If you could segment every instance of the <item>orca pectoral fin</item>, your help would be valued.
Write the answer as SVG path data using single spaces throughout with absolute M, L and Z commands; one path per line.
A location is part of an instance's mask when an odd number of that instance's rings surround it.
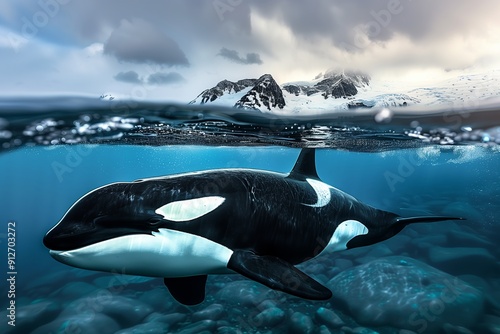
M 322 285 L 312 278 L 296 268 L 291 264 L 279 258 L 270 256 L 259 256 L 250 251 L 240 250 L 235 250 L 228 263 L 227 267 L 244 276 L 267 286 L 273 289 L 285 292 L 298 297 L 314 300 L 325 300 L 331 298 L 332 294 L 330 290 Z
M 182 277 L 168 278 L 164 278 L 164 283 L 173 297 L 180 303 L 187 305 L 195 305 L 199 304 L 204 301 L 205 295 L 205 287 L 207 279 L 207 275 L 199 275 L 201 276 Z

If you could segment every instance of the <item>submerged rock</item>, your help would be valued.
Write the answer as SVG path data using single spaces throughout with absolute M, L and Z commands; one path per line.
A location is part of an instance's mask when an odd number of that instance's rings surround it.
M 483 247 L 484 248 L 494 247 L 494 244 L 487 240 L 477 235 L 457 230 L 449 230 L 448 234 L 450 242 L 457 246 Z
M 148 305 L 136 300 L 120 296 L 115 296 L 108 292 L 107 294 L 103 292 L 104 293 L 79 299 L 69 304 L 65 311 L 62 311 L 64 315 L 82 315 L 104 314 L 114 319 L 124 328 L 130 327 L 142 322 L 147 316 L 153 312 L 153 309 Z
M 37 328 L 51 321 L 60 313 L 61 309 L 59 303 L 48 301 L 43 301 L 36 303 L 19 307 L 16 309 L 16 326 L 10 328 L 4 333 L 28 333 Z M 1 319 L 7 321 L 10 319 L 6 317 L 6 312 L 1 312 L 0 315 L 2 315 Z
M 214 329 L 215 331 L 216 326 L 216 322 L 211 320 L 204 320 L 192 324 L 185 327 L 177 333 L 180 334 L 199 334 L 206 331 L 211 334 Z
M 401 233 L 385 241 L 381 244 L 388 246 L 391 251 L 396 255 L 403 252 L 408 246 L 412 240 L 412 238 L 408 236 Z
M 438 246 L 446 244 L 448 240 L 446 236 L 446 235 L 441 234 L 437 234 L 435 235 L 427 235 L 412 239 L 411 242 L 413 244 L 425 244 L 431 246 Z
M 482 312 L 484 300 L 483 293 L 466 283 L 419 261 L 407 257 L 395 256 L 374 261 L 345 271 L 339 274 L 328 283 L 337 302 L 346 308 L 357 322 L 370 326 L 389 326 L 421 332 L 439 332 L 445 323 L 449 323 L 454 326 L 470 327 L 475 324 Z
M 379 258 L 386 257 L 393 255 L 394 255 L 391 250 L 387 245 L 383 244 L 377 244 L 372 246 L 369 252 L 366 256 L 369 257 Z
M 159 322 L 151 322 L 147 323 L 144 323 L 131 327 L 117 331 L 115 334 L 161 334 L 168 333 L 169 327 L 167 324 Z
M 293 313 L 290 319 L 289 328 L 289 333 L 298 334 L 308 334 L 313 333 L 314 329 L 314 325 L 312 319 L 308 316 L 304 314 L 299 312 L 294 312 L 296 313 Z
M 54 291 L 55 289 L 64 285 L 69 281 L 73 281 L 75 278 L 79 280 L 71 269 L 68 273 L 68 271 L 62 271 L 54 270 L 54 271 L 40 276 L 35 280 L 33 280 L 27 290 L 31 292 L 35 291 L 39 293 L 48 294 Z
M 445 247 L 432 247 L 429 252 L 429 260 L 432 265 L 440 269 L 453 274 L 472 274 L 496 272 L 500 269 L 496 261 L 495 257 L 484 248 L 454 247 L 449 248 Z
M 334 266 L 342 271 L 349 268 L 353 266 L 353 262 L 350 260 L 342 258 L 339 258 L 334 261 Z
M 272 307 L 267 309 L 266 309 L 256 315 L 254 319 L 257 326 L 260 327 L 270 328 L 275 326 L 282 322 L 285 317 L 285 312 L 281 309 L 277 307 Z
M 97 287 L 91 284 L 84 282 L 70 282 L 54 293 L 59 297 L 59 298 L 69 300 L 75 299 L 80 297 L 86 295 L 90 294 L 94 292 L 99 289 Z
M 193 314 L 192 317 L 192 321 L 196 321 L 208 319 L 209 320 L 217 320 L 221 319 L 224 314 L 225 311 L 223 306 L 219 304 L 212 304 L 204 309 Z
M 234 328 L 233 328 L 229 326 L 222 326 L 217 328 L 217 334 L 241 334 L 242 332 L 241 330 Z
M 482 292 L 487 296 L 490 292 L 491 288 L 487 282 L 482 278 L 478 276 L 472 275 L 462 275 L 458 276 L 458 278 L 466 282 Z
M 187 315 L 180 313 L 162 314 L 155 312 L 154 312 L 147 316 L 144 320 L 144 322 L 161 322 L 169 325 L 172 326 L 180 322 L 182 322 L 187 319 Z
M 274 301 L 270 299 L 269 300 L 265 300 L 256 307 L 257 309 L 262 311 L 262 310 L 274 307 L 277 307 L 277 303 Z
M 474 334 L 473 332 L 466 328 L 459 326 L 454 326 L 448 323 L 444 325 L 442 329 L 445 334 Z
M 216 299 L 231 305 L 246 306 L 255 306 L 259 304 L 267 298 L 269 293 L 270 293 L 269 289 L 258 283 L 248 280 L 243 281 L 236 281 L 229 283 L 216 294 Z
M 346 334 L 379 334 L 379 332 L 377 332 L 368 328 L 362 327 L 351 328 L 346 326 L 345 326 L 341 328 L 342 332 Z
M 319 334 L 331 334 L 331 332 L 326 326 L 322 325 L 323 326 L 320 326 L 319 330 Z
M 357 247 L 359 248 L 354 248 L 348 249 L 342 252 L 342 254 L 343 258 L 347 258 L 353 260 L 364 256 L 371 251 L 371 247 Z
M 481 320 L 481 324 L 478 326 L 477 331 L 478 333 L 491 334 L 499 334 L 500 332 L 500 317 L 495 316 L 491 315 L 485 315 Z
M 74 333 L 97 334 L 113 334 L 120 329 L 119 325 L 114 320 L 107 316 L 102 314 L 97 313 L 95 314 L 85 314 L 65 316 L 61 316 L 49 323 L 38 328 L 30 333 L 35 334 L 60 333 Z
M 145 291 L 138 297 L 139 300 L 151 306 L 156 311 L 167 311 L 171 309 L 176 307 L 178 304 L 173 298 L 165 287 L 161 286 L 156 288 Z
M 315 314 L 317 323 L 323 324 L 330 328 L 339 328 L 345 325 L 344 321 L 333 311 L 329 309 L 323 308 L 325 307 L 319 307 Z
M 101 276 L 93 280 L 93 284 L 101 288 L 109 289 L 113 288 L 116 291 L 120 291 L 124 289 L 130 285 L 138 285 L 151 282 L 152 281 L 157 280 L 157 278 L 140 276 L 126 275 L 118 274 L 109 275 Z

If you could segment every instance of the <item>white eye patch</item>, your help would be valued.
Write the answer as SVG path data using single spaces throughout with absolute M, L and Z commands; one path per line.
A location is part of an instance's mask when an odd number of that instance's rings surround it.
M 161 215 L 166 219 L 172 221 L 180 222 L 192 220 L 203 216 L 211 212 L 221 205 L 225 201 L 225 197 L 215 196 L 210 196 L 206 197 L 192 199 L 177 201 L 169 203 L 155 210 L 155 213 Z

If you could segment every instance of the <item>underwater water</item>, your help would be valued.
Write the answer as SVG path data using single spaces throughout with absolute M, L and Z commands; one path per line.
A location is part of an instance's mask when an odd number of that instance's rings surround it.
M 274 118 L 262 118 L 214 110 L 194 111 L 171 108 L 160 115 L 157 109 L 141 105 L 123 111 L 118 108 L 105 113 L 88 104 L 69 111 L 58 105 L 42 110 L 10 107 L 4 103 L 0 123 L 0 215 L 2 226 L 0 236 L 4 273 L 2 287 L 0 329 L 2 333 L 390 333 L 500 333 L 500 149 L 496 143 L 500 118 L 486 117 L 487 128 L 474 113 L 446 115 L 435 113 L 427 120 L 396 113 L 392 119 L 378 123 L 368 123 L 371 113 L 349 118 L 325 117 L 316 121 L 296 117 L 280 123 Z M 411 225 L 392 238 L 374 245 L 333 253 L 323 253 L 297 267 L 332 290 L 333 297 L 326 301 L 306 300 L 273 290 L 238 274 L 208 276 L 205 301 L 195 306 L 186 306 L 174 301 L 161 279 L 75 269 L 54 260 L 42 243 L 45 233 L 57 223 L 74 202 L 93 189 L 114 182 L 218 168 L 248 168 L 289 173 L 299 155 L 300 147 L 316 147 L 316 167 L 321 180 L 376 208 L 393 212 L 404 217 L 432 215 L 462 217 L 466 220 Z

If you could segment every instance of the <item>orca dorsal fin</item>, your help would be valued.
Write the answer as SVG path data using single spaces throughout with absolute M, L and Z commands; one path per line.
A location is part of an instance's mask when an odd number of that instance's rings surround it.
M 315 179 L 319 179 L 316 169 L 315 154 L 315 148 L 303 148 L 301 151 L 299 156 L 292 170 L 288 176 L 289 178 L 300 179 L 311 178 Z

